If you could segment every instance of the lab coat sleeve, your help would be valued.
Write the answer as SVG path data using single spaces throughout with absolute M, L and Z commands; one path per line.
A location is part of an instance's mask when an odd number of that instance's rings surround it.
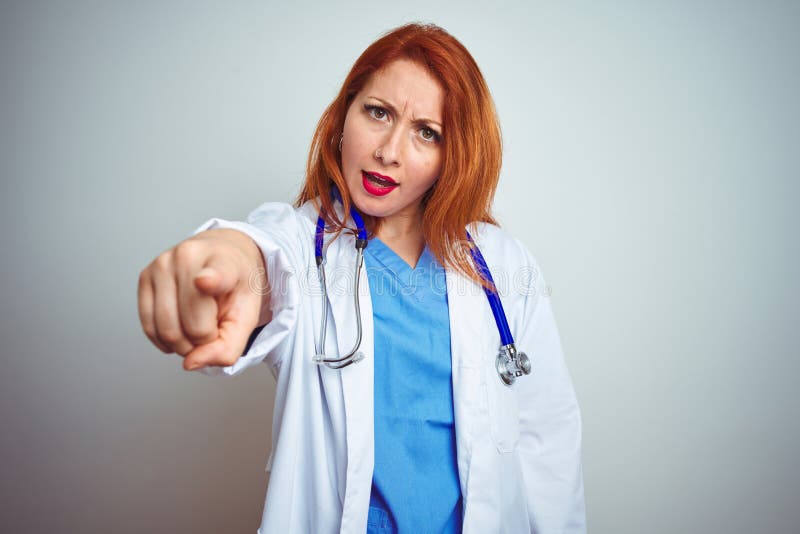
M 551 298 L 538 264 L 531 254 L 518 242 L 526 259 L 525 274 L 517 280 L 525 280 L 515 289 L 524 291 L 522 336 L 516 340 L 518 349 L 526 352 L 531 359 L 532 371 L 530 375 L 520 378 L 513 387 L 520 387 L 519 417 L 520 425 L 519 455 L 522 461 L 532 532 L 543 534 L 556 533 L 586 533 L 585 507 L 581 460 L 581 417 L 573 385 L 565 362 L 559 334 L 551 305 Z
M 203 373 L 211 375 L 237 375 L 252 365 L 265 361 L 270 365 L 272 373 L 276 376 L 288 351 L 287 347 L 292 332 L 296 328 L 299 304 L 301 300 L 301 282 L 304 278 L 307 252 L 301 245 L 303 241 L 300 217 L 289 204 L 265 203 L 250 213 L 245 222 L 227 220 L 215 218 L 206 222 L 195 230 L 194 234 L 216 228 L 225 228 L 241 231 L 253 239 L 262 252 L 269 282 L 272 320 L 252 336 L 245 353 L 231 366 L 203 368 Z

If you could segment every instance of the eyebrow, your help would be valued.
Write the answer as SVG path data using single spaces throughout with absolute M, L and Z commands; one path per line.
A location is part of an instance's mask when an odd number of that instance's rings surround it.
M 391 112 L 396 116 L 397 112 L 396 108 L 390 103 L 380 98 L 373 96 L 368 95 L 367 98 L 371 98 L 378 101 Z M 440 122 L 427 118 L 422 117 L 415 119 L 412 121 L 418 124 L 423 123 L 435 125 L 442 129 L 442 125 Z

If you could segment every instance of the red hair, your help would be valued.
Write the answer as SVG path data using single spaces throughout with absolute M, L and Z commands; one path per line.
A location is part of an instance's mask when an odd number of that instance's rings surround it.
M 351 200 L 341 170 L 339 143 L 347 111 L 354 98 L 367 83 L 373 74 L 397 59 L 409 59 L 427 69 L 440 83 L 444 91 L 441 173 L 437 182 L 423 197 L 423 233 L 426 244 L 444 267 L 454 269 L 479 282 L 480 277 L 469 260 L 466 245 L 466 225 L 478 222 L 497 223 L 491 214 L 491 206 L 498 181 L 502 157 L 501 133 L 491 94 L 478 66 L 466 48 L 446 31 L 435 25 L 411 23 L 392 30 L 370 45 L 355 62 L 337 96 L 324 112 L 314 133 L 307 163 L 305 184 L 297 199 L 298 206 L 307 201 L 321 202 L 320 210 L 332 231 L 341 232 L 345 223 L 336 216 L 331 198 L 331 188 L 334 183 L 341 192 L 345 213 L 349 213 Z M 380 219 L 364 216 L 367 227 L 373 235 L 380 226 Z M 447 183 L 447 187 L 436 187 L 439 182 Z

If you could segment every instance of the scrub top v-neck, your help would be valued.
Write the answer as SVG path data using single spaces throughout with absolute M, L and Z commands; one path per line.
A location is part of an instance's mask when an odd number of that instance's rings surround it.
M 375 461 L 368 521 L 368 533 L 420 532 L 461 533 L 462 503 L 457 467 L 453 404 L 449 317 L 444 269 L 426 246 L 414 269 L 377 238 L 372 238 L 365 250 L 365 260 L 372 302 L 374 326 L 374 365 Z

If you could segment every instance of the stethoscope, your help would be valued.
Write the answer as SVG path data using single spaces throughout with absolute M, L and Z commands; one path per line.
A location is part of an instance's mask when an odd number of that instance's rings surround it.
M 354 346 L 346 355 L 339 357 L 327 357 L 324 352 L 329 304 L 327 297 L 325 270 L 325 259 L 323 252 L 325 221 L 321 214 L 318 218 L 315 237 L 315 255 L 318 274 L 322 291 L 322 312 L 319 342 L 316 346 L 316 354 L 312 361 L 318 364 L 324 364 L 333 369 L 341 369 L 362 360 L 365 356 L 359 349 L 362 338 L 362 327 L 359 297 L 359 282 L 364 256 L 364 250 L 368 243 L 364 223 L 359 213 L 351 205 L 350 214 L 357 227 L 357 233 L 355 241 L 356 257 L 355 272 L 354 305 L 357 322 L 357 332 Z M 501 340 L 501 345 L 496 361 L 496 369 L 501 380 L 507 385 L 512 385 L 519 376 L 530 374 L 531 370 L 530 360 L 525 353 L 517 351 L 502 304 L 496 291 L 490 288 L 495 288 L 493 279 L 483 256 L 469 233 L 467 232 L 471 256 L 479 274 L 484 282 L 483 288 L 493 313 Z M 333 197 L 341 202 L 339 191 L 334 187 L 332 191 Z

